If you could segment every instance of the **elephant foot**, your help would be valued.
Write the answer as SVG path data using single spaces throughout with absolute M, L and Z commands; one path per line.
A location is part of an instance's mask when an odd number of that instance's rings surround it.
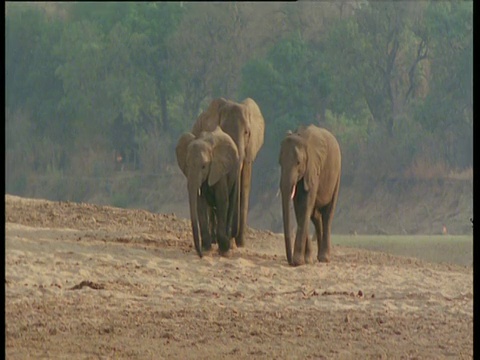
M 330 262 L 330 258 L 329 255 L 325 254 L 319 254 L 317 257 L 318 261 L 324 263 L 328 263 Z
M 300 256 L 294 255 L 291 266 L 298 266 L 305 265 L 305 258 L 304 256 Z
M 212 245 L 208 246 L 206 245 L 202 245 L 202 251 L 204 254 L 208 254 L 211 250 L 212 252 Z
M 211 250 L 212 248 L 212 238 L 207 234 L 202 234 L 201 246 L 202 250 L 207 252 Z
M 243 238 L 235 238 L 235 241 L 236 245 L 238 248 L 246 246 L 245 245 L 245 243 Z
M 219 253 L 221 254 L 229 252 L 230 248 L 230 240 L 229 240 L 226 238 L 221 238 L 220 240 L 219 238 L 218 247 Z
M 314 257 L 312 255 L 308 255 L 308 257 L 306 254 L 305 259 L 305 263 L 308 264 L 313 264 L 314 262 Z
M 312 251 L 310 249 L 306 249 L 305 254 L 305 263 L 308 264 L 313 264 L 314 262 L 314 257 Z
M 220 256 L 227 258 L 231 258 L 232 256 L 232 251 L 228 250 L 227 251 L 223 251 L 219 249 L 218 252 Z

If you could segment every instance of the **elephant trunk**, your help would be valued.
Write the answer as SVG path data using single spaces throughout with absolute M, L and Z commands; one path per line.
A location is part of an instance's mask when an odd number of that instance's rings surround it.
M 190 181 L 188 183 L 189 198 L 190 212 L 191 222 L 195 248 L 200 258 L 202 258 L 202 253 L 200 244 L 199 229 L 198 223 L 197 202 L 198 192 L 200 191 L 199 186 Z
M 296 188 L 295 184 L 291 186 L 289 184 L 281 182 L 280 187 L 281 188 L 282 202 L 283 221 L 284 229 L 284 237 L 285 241 L 286 253 L 288 264 L 292 265 L 292 244 L 291 240 L 290 217 L 290 200 L 294 198 Z

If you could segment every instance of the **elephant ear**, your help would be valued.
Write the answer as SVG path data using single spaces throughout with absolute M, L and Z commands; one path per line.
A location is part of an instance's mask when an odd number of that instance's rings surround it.
M 246 98 L 242 103 L 246 106 L 249 118 L 250 132 L 250 143 L 246 150 L 246 161 L 253 162 L 263 144 L 264 140 L 265 121 L 259 107 L 254 100 L 250 98 Z
M 186 160 L 187 156 L 187 150 L 188 146 L 195 138 L 195 137 L 192 133 L 188 132 L 183 134 L 182 134 L 178 141 L 177 140 L 176 151 L 176 156 L 179 167 L 185 176 L 187 176 L 187 164 Z
M 218 126 L 217 129 L 211 133 L 213 140 L 212 158 L 208 180 L 208 185 L 212 186 L 218 182 L 221 178 L 234 170 L 239 164 L 239 156 L 237 148 L 234 142 L 229 135 L 225 133 Z
M 326 159 L 328 148 L 327 140 L 319 128 L 312 125 L 305 128 L 300 129 L 299 133 L 305 141 L 307 157 L 306 168 L 304 179 L 304 187 L 306 191 L 313 189 L 315 184 L 319 181 L 319 177 Z
M 212 132 L 219 124 L 220 120 L 220 116 L 219 116 L 221 108 L 227 103 L 227 100 L 223 98 L 217 98 L 212 100 L 207 109 L 200 114 L 192 128 L 192 132 L 197 138 L 202 131 L 207 131 Z

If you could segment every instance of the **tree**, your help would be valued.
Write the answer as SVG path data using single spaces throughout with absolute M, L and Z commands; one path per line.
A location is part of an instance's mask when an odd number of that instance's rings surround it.
M 179 74 L 176 70 L 176 64 L 172 60 L 169 39 L 175 32 L 184 14 L 184 8 L 175 3 L 170 3 L 139 3 L 135 5 L 127 21 L 129 27 L 133 34 L 132 42 L 134 38 L 136 48 L 132 49 L 132 59 L 135 65 L 141 69 L 155 80 L 155 87 L 158 94 L 158 102 L 160 106 L 161 123 L 163 132 L 168 132 L 171 125 L 168 112 L 168 102 L 172 100 L 179 90 L 178 81 Z
M 137 148 L 149 133 L 158 138 L 162 134 L 168 133 L 170 125 L 168 103 L 178 91 L 177 72 L 169 57 L 168 37 L 174 32 L 183 12 L 177 3 L 127 3 L 123 7 L 113 4 L 99 4 L 99 12 L 94 12 L 94 4 L 79 4 L 72 9 L 73 19 L 69 27 L 65 29 L 61 40 L 56 47 L 57 53 L 63 62 L 55 72 L 64 84 L 65 93 L 60 106 L 75 128 L 81 132 L 77 138 L 90 139 L 101 134 L 101 139 L 109 139 L 121 129 L 133 129 L 133 133 L 123 134 L 120 139 L 130 139 L 123 145 L 127 148 Z M 116 148 L 118 141 L 114 141 Z
M 13 110 L 22 107 L 35 110 L 38 129 L 42 132 L 46 127 L 45 121 L 55 116 L 55 104 L 62 92 L 62 84 L 52 76 L 59 61 L 52 52 L 52 48 L 59 37 L 59 32 L 62 25 L 61 20 L 57 18 L 47 19 L 45 15 L 37 9 L 32 7 L 18 4 L 9 4 L 9 15 L 6 19 L 6 66 L 7 70 L 5 82 L 6 86 L 6 106 Z
M 112 118 L 112 104 L 106 101 L 105 81 L 108 71 L 105 66 L 106 55 L 105 50 L 105 36 L 98 25 L 88 20 L 82 20 L 73 23 L 66 27 L 60 41 L 56 47 L 56 53 L 60 58 L 62 63 L 56 70 L 55 75 L 63 82 L 64 92 L 63 97 L 59 104 L 59 108 L 64 116 L 64 121 L 68 122 L 77 132 L 82 132 L 84 137 L 88 137 L 98 131 L 105 132 L 106 119 Z
M 419 64 L 427 58 L 429 43 L 415 27 L 421 22 L 422 11 L 426 3 L 396 2 L 370 2 L 356 10 L 353 16 L 339 21 L 330 34 L 327 45 L 330 50 L 329 56 L 332 74 L 338 79 L 332 99 L 331 106 L 338 112 L 353 114 L 363 107 L 367 107 L 376 123 L 385 127 L 390 135 L 393 137 L 396 119 L 400 119 L 405 110 L 404 106 L 414 94 L 413 90 L 417 87 L 418 73 L 423 70 Z
M 264 116 L 266 124 L 265 141 L 264 148 L 269 150 L 260 152 L 257 162 L 260 168 L 277 168 L 279 145 L 287 130 L 293 130 L 301 124 L 319 123 L 319 104 L 322 98 L 326 97 L 329 90 L 329 81 L 322 65 L 317 62 L 317 55 L 301 37 L 301 35 L 297 33 L 283 39 L 275 44 L 269 51 L 264 59 L 254 59 L 247 63 L 242 70 L 242 83 L 240 89 L 240 97 L 252 97 L 259 105 Z
M 60 61 L 53 51 L 53 47 L 59 39 L 63 25 L 63 19 L 56 15 L 49 16 L 44 12 L 43 8 L 26 4 L 9 3 L 6 19 L 6 52 L 5 56 L 6 64 L 5 79 L 6 95 L 6 111 L 9 115 L 6 120 L 7 127 L 20 128 L 28 132 L 21 134 L 31 146 L 37 142 L 50 143 L 49 148 L 53 151 L 35 151 L 32 155 L 35 159 L 38 169 L 46 168 L 47 164 L 53 168 L 63 167 L 61 141 L 64 127 L 57 105 L 63 93 L 62 83 L 53 75 Z M 16 120 L 29 125 L 13 124 Z M 11 142 L 7 141 L 7 147 L 11 146 Z
M 175 35 L 171 39 L 174 60 L 178 70 L 182 75 L 181 85 L 182 89 L 178 100 L 183 102 L 180 106 L 184 112 L 183 117 L 184 129 L 189 128 L 194 120 L 211 99 L 217 97 L 224 97 L 240 101 L 239 89 L 242 78 L 241 70 L 244 64 L 257 56 L 263 56 L 279 34 L 279 30 L 272 22 L 276 15 L 275 11 L 280 5 L 276 3 L 243 3 L 189 3 L 185 5 L 187 12 Z
M 246 54 L 239 49 L 243 41 L 241 33 L 244 26 L 244 19 L 240 11 L 241 6 L 235 3 L 190 3 L 188 7 L 188 12 L 179 27 L 178 31 L 173 37 L 171 42 L 175 64 L 182 75 L 183 109 L 187 124 L 191 124 L 198 115 L 202 104 L 206 99 L 221 96 L 227 98 L 233 98 L 235 94 L 235 86 L 238 76 L 238 65 Z
M 473 13 L 472 2 L 463 2 L 431 2 L 425 12 L 425 20 L 424 31 L 430 42 L 430 79 L 429 90 L 423 102 L 416 104 L 415 118 L 423 126 L 425 130 L 435 134 L 439 148 L 431 151 L 443 155 L 449 165 L 462 168 L 469 166 L 473 163 L 473 139 L 472 135 L 473 125 Z

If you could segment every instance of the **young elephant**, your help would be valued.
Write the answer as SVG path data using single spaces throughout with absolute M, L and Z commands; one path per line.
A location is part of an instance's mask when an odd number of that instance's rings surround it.
M 341 154 L 339 144 L 333 135 L 325 129 L 312 125 L 299 127 L 294 133 L 290 133 L 282 140 L 279 160 L 281 171 L 280 189 L 282 197 L 284 232 L 287 259 L 289 264 L 295 266 L 311 262 L 311 255 L 312 245 L 308 235 L 308 229 L 309 219 L 311 219 L 315 227 L 318 246 L 317 260 L 321 262 L 328 262 L 331 248 L 330 238 L 331 226 L 337 200 L 340 182 L 341 168 Z M 289 206 L 292 198 L 297 222 L 297 231 L 295 240 L 293 258 L 291 244 Z
M 237 187 L 239 163 L 239 157 L 237 148 L 230 136 L 223 132 L 219 126 L 211 132 L 202 132 L 196 137 L 191 133 L 184 133 L 177 142 L 176 153 L 178 165 L 187 179 L 191 220 L 195 248 L 199 256 L 202 257 L 202 249 L 211 250 L 212 237 L 216 236 L 220 253 L 225 254 L 230 248 L 230 235 L 234 210 L 237 205 Z M 202 243 L 200 246 L 199 229 L 199 224 Z M 215 236 L 213 232 L 213 224 L 215 224 Z

